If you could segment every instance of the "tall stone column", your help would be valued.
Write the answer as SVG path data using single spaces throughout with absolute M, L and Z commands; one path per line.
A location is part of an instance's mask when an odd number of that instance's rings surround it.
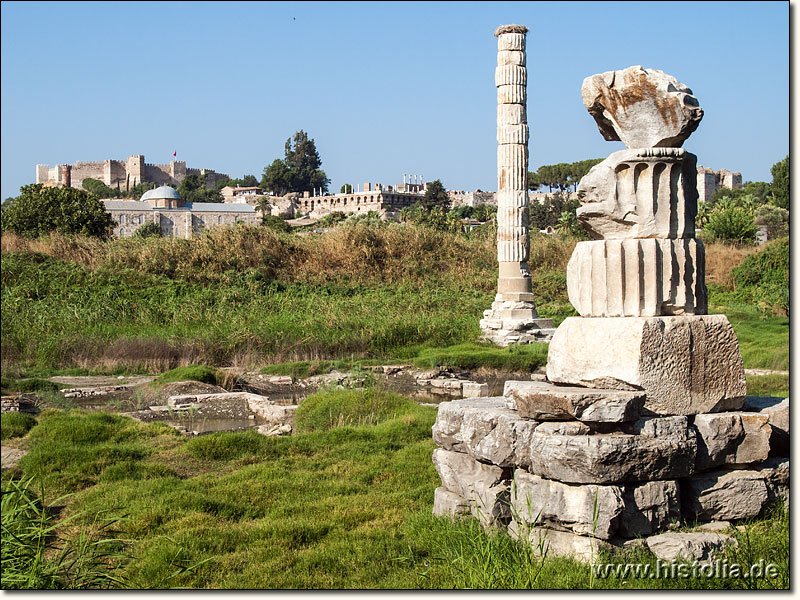
M 497 243 L 499 268 L 498 291 L 491 309 L 486 311 L 480 323 L 484 338 L 502 346 L 512 343 L 527 343 L 549 340 L 553 332 L 551 319 L 538 319 L 532 289 L 530 271 L 528 265 L 530 240 L 529 235 L 529 212 L 527 187 L 529 130 L 526 113 L 526 93 L 527 75 L 525 51 L 527 27 L 519 25 L 504 25 L 494 31 L 498 41 L 498 57 L 495 75 L 498 103 L 497 109 L 498 233 Z

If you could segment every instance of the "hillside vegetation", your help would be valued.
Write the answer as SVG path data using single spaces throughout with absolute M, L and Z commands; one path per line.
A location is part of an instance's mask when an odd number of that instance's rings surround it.
M 477 342 L 480 317 L 494 298 L 497 274 L 494 235 L 491 230 L 468 237 L 408 224 L 373 224 L 361 222 L 315 235 L 290 235 L 266 228 L 241 226 L 216 228 L 192 239 L 155 238 L 107 240 L 56 234 L 32 240 L 7 233 L 2 236 L 2 360 L 4 367 L 123 369 L 155 372 L 192 364 L 259 366 L 277 362 L 348 358 L 415 357 L 421 349 Z M 767 244 L 766 251 L 713 244 L 707 245 L 709 291 L 714 304 L 744 312 L 751 319 L 788 313 L 788 240 Z M 575 313 L 566 296 L 566 265 L 575 243 L 573 239 L 535 235 L 530 242 L 533 285 L 540 315 L 560 320 Z

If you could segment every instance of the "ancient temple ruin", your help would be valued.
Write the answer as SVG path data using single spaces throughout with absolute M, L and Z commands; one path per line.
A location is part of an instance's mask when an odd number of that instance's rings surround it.
M 498 39 L 497 67 L 495 73 L 495 83 L 497 90 L 497 168 L 498 172 L 497 213 L 497 242 L 499 267 L 498 292 L 490 309 L 485 311 L 480 324 L 484 338 L 504 347 L 512 343 L 526 343 L 549 340 L 554 331 L 552 319 L 538 319 L 531 282 L 531 275 L 528 265 L 530 244 L 528 219 L 529 213 L 527 182 L 529 129 L 527 124 L 526 105 L 527 70 L 526 65 L 526 26 L 508 25 L 497 29 L 494 34 Z
M 628 146 L 594 167 L 580 182 L 578 219 L 594 240 L 577 244 L 566 274 L 569 298 L 581 316 L 565 319 L 550 342 L 545 381 L 507 381 L 503 396 L 442 402 L 432 433 L 437 446 L 432 459 L 443 484 L 435 491 L 434 514 L 477 518 L 486 527 L 501 527 L 540 551 L 592 560 L 599 550 L 645 543 L 658 557 L 706 560 L 732 539 L 720 532 L 665 533 L 677 525 L 715 521 L 718 532 L 737 520 L 757 516 L 769 503 L 788 496 L 788 399 L 747 398 L 745 375 L 737 339 L 725 315 L 707 315 L 703 243 L 695 239 L 694 222 L 697 208 L 696 157 L 680 148 L 704 116 L 690 89 L 666 73 L 637 66 L 588 77 L 582 87 L 583 100 L 606 140 L 620 140 Z M 522 265 L 527 254 L 508 255 Z M 506 288 L 522 294 L 522 286 Z

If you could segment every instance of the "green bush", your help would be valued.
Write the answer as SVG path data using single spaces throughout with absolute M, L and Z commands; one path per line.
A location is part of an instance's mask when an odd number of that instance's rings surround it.
M 789 236 L 766 244 L 762 250 L 749 256 L 738 266 L 731 271 L 736 284 L 736 295 L 747 302 L 771 308 L 776 308 L 788 314 L 789 306 Z
M 756 216 L 755 223 L 766 228 L 767 236 L 769 240 L 777 239 L 789 235 L 789 211 L 785 209 L 769 204 L 765 204 L 756 210 Z
M 730 205 L 718 208 L 710 214 L 708 222 L 703 231 L 710 239 L 726 242 L 751 243 L 755 241 L 758 228 L 755 223 L 751 212 L 744 208 Z
M 1 432 L 0 439 L 5 440 L 13 438 L 22 437 L 27 434 L 29 430 L 33 428 L 36 424 L 36 419 L 29 414 L 17 412 L 4 413 L 0 422 L 0 430 Z
M 161 229 L 159 225 L 153 222 L 148 222 L 135 230 L 133 237 L 140 238 L 161 237 Z
M 192 366 L 179 367 L 163 373 L 156 378 L 156 383 L 161 384 L 182 381 L 197 381 L 214 385 L 218 385 L 221 378 L 220 372 L 214 368 L 201 365 L 190 365 Z
M 109 237 L 114 226 L 111 217 L 97 197 L 85 191 L 67 187 L 48 187 L 41 184 L 21 186 L 19 196 L 3 203 L 0 213 L 0 226 L 3 231 L 10 231 L 28 237 L 37 237 L 55 231 L 65 234 L 78 234 L 104 238 Z
M 262 218 L 262 225 L 279 232 L 290 233 L 293 228 L 288 222 L 279 216 L 271 215 L 264 215 Z

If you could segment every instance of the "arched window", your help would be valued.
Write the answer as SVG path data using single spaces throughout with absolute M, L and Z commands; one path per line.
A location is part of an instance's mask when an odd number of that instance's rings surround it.
M 119 217 L 119 225 L 126 225 L 127 221 L 127 219 L 126 215 L 122 214 Z

